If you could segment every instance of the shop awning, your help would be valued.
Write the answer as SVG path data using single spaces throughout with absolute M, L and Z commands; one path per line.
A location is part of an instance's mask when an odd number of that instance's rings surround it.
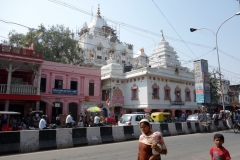
M 54 106 L 54 105 L 49 99 L 45 98 L 41 98 L 41 101 L 45 102 L 52 106 Z

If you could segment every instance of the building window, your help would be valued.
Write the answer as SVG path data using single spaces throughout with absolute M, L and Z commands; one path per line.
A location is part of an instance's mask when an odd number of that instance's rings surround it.
M 107 57 L 105 57 L 105 62 L 107 59 Z
M 54 88 L 58 89 L 62 89 L 63 87 L 63 80 L 55 79 L 55 87 Z
M 135 83 L 131 89 L 132 91 L 132 98 L 130 99 L 134 100 L 138 100 L 138 85 L 137 87 Z
M 154 85 L 152 87 L 152 99 L 159 99 L 159 87 L 155 82 Z
M 77 81 L 71 81 L 70 85 L 70 89 L 73 90 L 77 90 Z
M 123 51 L 122 56 L 126 56 L 126 52 L 124 52 Z
M 164 97 L 165 95 L 164 100 L 171 100 L 170 93 L 170 88 L 167 84 L 164 88 Z
M 97 59 L 102 59 L 102 57 L 101 56 L 97 56 Z
M 196 92 L 195 89 L 193 95 L 194 93 L 194 102 L 196 102 Z
M 97 50 L 100 51 L 102 50 L 102 47 L 101 46 L 97 46 Z
M 91 83 L 90 81 L 89 86 L 89 96 L 94 96 L 94 83 Z
M 122 63 L 125 64 L 125 62 L 126 61 L 122 60 Z
M 109 54 L 110 53 L 114 54 L 114 50 L 109 50 Z
M 227 101 L 227 97 L 225 97 L 225 101 Z
M 190 90 L 189 88 L 186 88 L 185 93 L 185 101 L 191 101 Z
M 133 45 L 128 45 L 128 49 L 131 50 L 133 49 Z
M 102 101 L 107 101 L 105 100 L 109 99 L 109 90 L 102 90 Z
M 178 85 L 175 89 L 175 101 L 181 101 L 181 90 Z
M 46 92 L 46 78 L 41 78 L 40 88 L 40 92 Z

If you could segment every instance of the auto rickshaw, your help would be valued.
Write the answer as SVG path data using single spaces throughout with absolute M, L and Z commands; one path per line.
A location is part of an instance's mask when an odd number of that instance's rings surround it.
M 11 115 L 19 115 L 22 113 L 18 112 L 6 111 L 0 111 L 0 115 L 4 116 L 5 114 L 7 117 L 7 121 L 5 122 L 1 122 L 1 128 L 2 126 L 1 131 L 13 131 L 13 127 L 14 126 L 10 125 L 10 121 L 9 120 Z
M 156 122 L 163 123 L 168 123 L 173 122 L 171 120 L 171 116 L 169 112 L 155 112 L 151 114 L 151 118 Z

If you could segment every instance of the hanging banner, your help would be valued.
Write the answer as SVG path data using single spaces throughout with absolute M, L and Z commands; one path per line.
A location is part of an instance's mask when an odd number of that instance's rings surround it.
M 196 99 L 196 103 L 211 103 L 210 88 L 210 82 L 208 70 L 208 62 L 205 60 L 201 59 L 201 60 L 194 61 L 194 67 L 195 77 L 195 81 Z

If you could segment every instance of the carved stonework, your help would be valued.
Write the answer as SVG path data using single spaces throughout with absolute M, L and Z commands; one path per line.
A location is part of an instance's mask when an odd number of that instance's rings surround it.
M 123 106 L 124 101 L 124 97 L 121 90 L 117 87 L 114 91 L 113 94 L 112 99 L 112 103 L 113 101 L 114 106 Z

